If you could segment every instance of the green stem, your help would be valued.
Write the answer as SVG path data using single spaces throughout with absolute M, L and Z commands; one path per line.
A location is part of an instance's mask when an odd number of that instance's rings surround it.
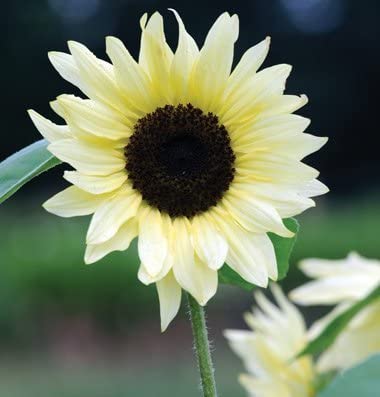
M 190 320 L 192 325 L 194 344 L 201 380 L 203 395 L 205 397 L 217 397 L 216 385 L 214 377 L 214 370 L 212 362 L 209 343 L 204 310 L 190 294 L 187 294 L 190 314 Z

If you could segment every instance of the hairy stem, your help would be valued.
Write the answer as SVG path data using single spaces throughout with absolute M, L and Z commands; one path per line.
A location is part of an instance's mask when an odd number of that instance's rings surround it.
M 214 377 L 214 370 L 212 362 L 205 318 L 204 310 L 190 294 L 187 294 L 190 315 L 190 319 L 192 326 L 194 344 L 201 380 L 203 395 L 205 397 L 217 397 L 216 385 Z

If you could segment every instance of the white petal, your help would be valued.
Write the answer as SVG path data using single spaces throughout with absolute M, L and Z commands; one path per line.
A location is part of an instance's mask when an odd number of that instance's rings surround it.
M 105 176 L 97 176 L 82 174 L 76 171 L 64 171 L 64 178 L 81 189 L 90 193 L 95 194 L 99 194 L 111 192 L 119 188 L 128 178 L 127 174 L 124 170 L 119 172 Z
M 226 259 L 228 250 L 228 244 L 224 237 L 222 236 L 208 220 L 201 216 L 197 216 L 192 219 L 191 224 L 193 242 L 194 248 L 201 261 L 208 265 L 211 269 L 216 270 L 222 267 Z
M 160 273 L 163 267 L 165 258 L 166 258 L 168 247 L 168 242 L 166 237 L 161 214 L 159 210 L 151 208 L 147 208 L 144 214 L 140 217 L 139 228 L 138 251 L 140 259 L 148 273 L 153 277 Z
M 170 76 L 173 99 L 172 97 L 173 103 L 186 103 L 186 96 L 188 92 L 189 79 L 195 62 L 198 56 L 199 52 L 197 45 L 192 37 L 187 32 L 181 18 L 175 10 L 170 9 L 174 14 L 178 24 L 179 30 L 179 36 L 177 49 L 174 55 L 171 67 Z
M 217 214 L 213 213 L 212 215 L 224 236 L 227 240 L 229 247 L 227 258 L 227 264 L 242 277 L 249 282 L 257 285 L 261 287 L 266 287 L 268 283 L 268 268 L 267 263 L 268 259 L 264 257 L 264 253 L 257 246 L 255 242 L 255 234 L 247 232 L 236 224 L 227 213 L 221 212 Z
M 223 13 L 216 21 L 210 30 L 207 36 L 203 47 L 200 52 L 199 57 L 191 77 L 190 90 L 190 102 L 195 106 L 199 107 L 206 112 L 214 110 L 218 107 L 222 94 L 226 86 L 228 78 L 230 74 L 233 58 L 234 44 L 237 38 L 237 32 L 236 17 L 231 18 L 228 13 Z
M 154 99 L 154 93 L 151 88 L 151 84 L 147 75 L 142 68 L 133 58 L 122 42 L 118 39 L 114 37 L 107 37 L 106 39 L 107 53 L 111 59 L 115 69 L 115 74 L 116 80 L 123 90 L 124 93 L 127 98 L 133 98 L 133 103 L 138 109 L 148 113 L 152 111 L 156 107 L 156 102 Z
M 106 200 L 110 198 L 110 195 L 94 195 L 84 191 L 74 186 L 70 186 L 45 202 L 43 206 L 47 211 L 62 217 L 68 217 L 88 215 L 94 213 L 99 206 Z
M 95 136 L 112 140 L 116 140 L 126 138 L 132 134 L 131 123 L 127 118 L 120 117 L 118 113 L 96 102 L 79 98 L 72 95 L 62 95 L 58 97 L 58 102 L 65 113 L 65 120 L 77 128 L 81 129 L 84 133 Z
M 87 245 L 85 256 L 85 263 L 90 264 L 95 262 L 101 259 L 105 256 L 114 251 L 123 251 L 127 250 L 131 242 L 138 234 L 138 224 L 135 218 L 132 218 L 125 223 L 111 239 L 103 243 L 99 244 L 91 244 Z
M 167 328 L 170 323 L 177 314 L 180 307 L 181 299 L 181 287 L 177 282 L 172 272 L 169 272 L 166 277 L 157 282 L 156 285 L 160 303 L 161 329 L 163 333 Z
M 44 138 L 51 142 L 58 140 L 63 139 L 70 137 L 70 133 L 67 125 L 58 125 L 45 118 L 33 110 L 28 110 L 28 113 L 32 120 L 35 126 Z
M 94 145 L 73 139 L 65 139 L 51 143 L 48 147 L 48 150 L 61 160 L 68 163 L 78 170 L 79 172 L 90 175 L 108 175 L 122 170 L 125 166 L 125 161 L 122 153 L 106 147 L 102 148 Z
M 135 216 L 141 201 L 141 195 L 130 188 L 125 188 L 110 199 L 103 203 L 97 210 L 93 216 L 87 234 L 87 244 L 99 244 L 108 240 L 114 236 L 122 225 L 129 219 Z
M 233 188 L 232 187 L 223 200 L 223 204 L 230 214 L 232 214 L 236 221 L 249 231 L 256 233 L 260 233 L 273 232 L 284 237 L 291 237 L 295 234 L 288 230 L 284 224 L 280 216 L 274 207 L 264 201 L 251 197 Z
M 190 235 L 190 226 L 186 218 L 176 218 L 173 223 L 175 239 L 174 241 L 175 259 L 173 266 L 174 275 L 178 283 L 196 299 L 200 305 L 205 305 L 208 301 L 216 292 L 218 280 L 217 272 L 211 269 L 201 262 L 194 254 L 194 250 L 191 244 Z

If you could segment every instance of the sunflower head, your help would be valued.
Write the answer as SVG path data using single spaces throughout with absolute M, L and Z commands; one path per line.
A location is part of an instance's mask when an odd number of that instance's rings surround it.
M 217 19 L 200 49 L 188 33 L 179 15 L 172 10 L 179 25 L 178 47 L 173 51 L 166 42 L 162 16 L 155 12 L 149 19 L 145 14 L 140 22 L 142 33 L 139 57 L 136 61 L 118 38 L 107 37 L 106 47 L 111 63 L 99 59 L 84 46 L 76 42 L 68 42 L 70 54 L 51 52 L 48 57 L 60 75 L 80 89 L 85 96 L 61 95 L 51 103 L 53 109 L 66 123 L 56 125 L 32 110 L 29 114 L 37 128 L 50 143 L 48 149 L 61 160 L 70 164 L 75 170 L 65 172 L 64 177 L 72 185 L 43 204 L 48 211 L 61 216 L 76 216 L 93 214 L 87 236 L 86 263 L 93 263 L 113 251 L 127 249 L 132 239 L 138 236 L 138 250 L 141 261 L 139 279 L 145 284 L 156 283 L 161 304 L 162 328 L 166 327 L 178 310 L 182 288 L 189 292 L 203 305 L 215 294 L 218 282 L 217 271 L 225 262 L 246 280 L 265 287 L 269 278 L 277 279 L 276 257 L 267 233 L 272 232 L 285 237 L 292 235 L 281 219 L 295 215 L 314 205 L 310 197 L 327 192 L 326 186 L 317 181 L 318 172 L 300 161 L 307 155 L 319 149 L 327 140 L 304 133 L 310 121 L 292 113 L 308 102 L 305 96 L 283 95 L 285 83 L 291 69 L 289 65 L 278 65 L 258 71 L 268 52 L 269 37 L 247 50 L 236 67 L 232 70 L 234 46 L 238 36 L 238 16 L 224 13 Z

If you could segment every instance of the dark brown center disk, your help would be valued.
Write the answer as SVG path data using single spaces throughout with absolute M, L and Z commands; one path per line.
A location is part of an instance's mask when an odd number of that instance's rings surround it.
M 218 123 L 218 118 L 211 113 L 205 114 L 199 109 L 189 105 L 167 106 L 157 109 L 153 112 L 138 120 L 128 144 L 125 148 L 126 164 L 126 169 L 133 186 L 151 206 L 169 214 L 172 218 L 181 216 L 192 217 L 207 210 L 218 203 L 228 189 L 234 177 L 235 170 L 234 166 L 235 156 L 232 150 L 229 136 L 226 128 Z

